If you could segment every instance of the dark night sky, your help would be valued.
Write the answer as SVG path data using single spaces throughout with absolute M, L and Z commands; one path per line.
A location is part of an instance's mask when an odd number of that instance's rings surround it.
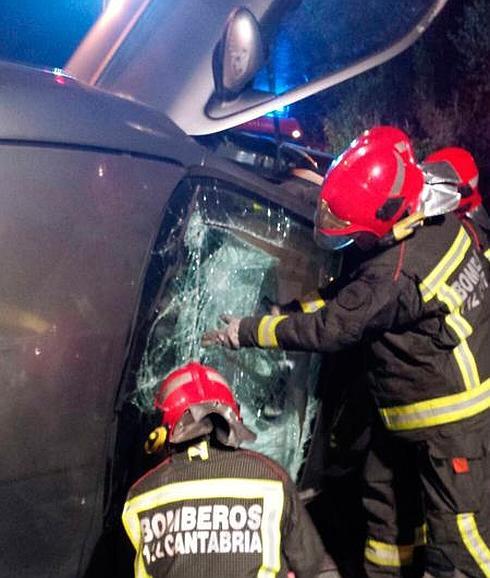
M 30 64 L 62 67 L 84 35 L 100 13 L 105 0 L 0 0 L 0 59 L 15 60 Z M 453 0 L 448 4 L 454 6 L 461 3 Z M 446 7 L 445 12 L 450 12 Z
M 30 64 L 43 66 L 62 67 L 88 29 L 101 11 L 103 0 L 0 0 L 0 59 L 21 61 Z
M 104 0 L 0 0 L 0 59 L 13 60 L 19 61 L 34 65 L 62 67 L 72 53 L 75 48 L 102 10 Z M 452 0 L 443 13 L 442 19 L 460 3 Z

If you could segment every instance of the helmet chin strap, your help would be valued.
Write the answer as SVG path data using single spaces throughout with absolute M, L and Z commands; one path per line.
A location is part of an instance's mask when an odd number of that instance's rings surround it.
M 430 180 L 426 174 L 427 180 L 423 187 L 420 202 L 420 210 L 406 217 L 395 223 L 390 233 L 378 242 L 382 246 L 388 246 L 394 243 L 399 242 L 413 234 L 416 229 L 424 224 L 424 220 L 428 218 L 438 216 L 452 212 L 459 206 L 461 195 L 458 191 L 457 183 Z
M 377 245 L 381 247 L 388 247 L 401 241 L 412 235 L 417 228 L 423 226 L 425 217 L 424 213 L 422 211 L 418 211 L 400 220 L 393 226 L 392 231 L 379 240 L 378 241 Z
M 392 233 L 394 240 L 398 242 L 404 239 L 413 234 L 414 230 L 423 225 L 426 215 L 421 210 L 410 215 L 399 221 L 393 226 Z

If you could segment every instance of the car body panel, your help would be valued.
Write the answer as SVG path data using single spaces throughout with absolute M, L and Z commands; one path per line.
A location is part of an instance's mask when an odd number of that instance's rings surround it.
M 135 104 L 128 100 L 114 99 L 112 95 L 94 89 L 56 71 L 40 71 L 36 69 L 2 62 L 0 68 L 2 106 L 0 110 L 0 140 L 5 141 L 24 141 L 54 143 L 61 145 L 81 147 L 101 147 L 106 149 L 130 151 L 136 154 L 165 158 L 177 163 L 198 164 L 203 151 L 191 138 L 186 138 L 183 132 L 165 116 L 150 108 Z
M 2 67 L 0 150 L 1 181 L 0 188 L 0 220 L 2 279 L 0 286 L 1 368 L 2 403 L 0 407 L 0 431 L 4 441 L 0 454 L 1 501 L 0 540 L 2 544 L 1 576 L 77 576 L 86 565 L 101 530 L 104 481 L 115 399 L 123 373 L 146 266 L 166 201 L 185 172 L 184 163 L 199 164 L 204 150 L 165 119 L 157 118 L 154 112 L 70 82 L 61 86 L 43 72 L 7 66 Z M 128 120 L 149 128 L 145 132 L 129 127 Z
M 234 0 L 182 0 L 177 3 L 153 2 L 149 0 L 113 0 L 65 66 L 68 71 L 87 83 L 145 103 L 165 113 L 188 134 L 197 135 L 215 133 L 238 125 L 316 93 L 344 81 L 397 55 L 411 45 L 426 29 L 448 0 L 417 0 L 417 9 L 407 4 L 401 23 L 395 20 L 396 13 L 386 9 L 385 0 L 375 0 L 358 5 L 360 0 L 339 1 L 315 0 L 329 16 L 329 2 L 334 20 L 343 11 L 348 29 L 339 28 L 331 44 L 335 44 L 326 74 L 319 73 L 296 81 L 298 85 L 281 89 L 276 88 L 265 91 L 249 91 L 250 96 L 238 95 L 235 99 L 210 108 L 214 95 L 213 67 L 216 69 L 215 54 L 230 14 L 238 6 Z M 280 68 L 298 69 L 297 78 L 301 78 L 301 62 L 294 49 L 286 58 L 278 57 L 269 46 L 282 17 L 288 17 L 290 10 L 302 4 L 300 0 L 249 0 L 240 4 L 253 12 L 261 28 L 269 53 L 270 74 L 277 74 Z M 373 38 L 371 47 L 359 52 L 359 58 L 353 57 L 342 62 L 337 50 L 369 17 L 371 8 L 374 20 L 367 27 Z M 349 10 L 362 10 L 362 19 L 349 18 Z M 386 29 L 380 34 L 376 27 L 376 18 Z M 335 31 L 335 20 L 322 24 Z M 303 0 L 307 12 L 314 2 Z M 321 30 L 322 20 L 319 20 L 313 30 Z M 294 34 L 301 37 L 301 26 Z M 387 18 L 388 10 L 393 17 Z
M 0 451 L 1 510 L 0 539 L 2 545 L 1 576 L 52 576 L 72 578 L 83 575 L 101 532 L 107 500 L 107 477 L 112 456 L 117 416 L 118 393 L 127 375 L 130 350 L 134 344 L 136 324 L 145 277 L 168 199 L 184 177 L 220 179 L 311 217 L 314 203 L 305 203 L 283 189 L 230 162 L 216 158 L 164 118 L 145 107 L 87 87 L 69 79 L 58 84 L 56 74 L 8 65 L 2 67 L 0 149 L 1 182 L 0 187 L 0 260 L 3 274 L 0 285 L 1 367 L 0 433 L 4 442 Z
M 98 535 L 89 529 L 94 520 L 94 509 L 100 499 L 114 400 L 124 368 L 130 336 L 146 262 L 158 227 L 162 207 L 184 171 L 176 165 L 142 159 L 128 159 L 100 152 L 79 151 L 0 144 L 2 175 L 0 194 L 2 209 L 0 219 L 2 276 L 0 314 L 2 329 L 2 404 L 0 410 L 0 429 L 3 440 L 0 462 L 3 506 L 0 531 L 3 550 L 1 563 L 3 577 L 11 575 L 8 570 L 23 568 L 22 576 L 52 576 L 52 554 L 60 565 L 77 549 L 76 565 L 85 540 Z M 28 553 L 16 537 L 29 536 Z M 70 547 L 65 549 L 67 536 L 77 535 L 78 543 L 70 538 Z M 76 572 L 68 572 L 55 575 L 76 576 Z

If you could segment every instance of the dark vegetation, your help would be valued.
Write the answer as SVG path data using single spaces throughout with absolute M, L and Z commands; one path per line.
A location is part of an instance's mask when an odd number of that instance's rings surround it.
M 336 154 L 363 130 L 377 124 L 393 124 L 405 130 L 413 139 L 420 161 L 427 153 L 444 146 L 464 146 L 473 153 L 482 172 L 483 192 L 487 190 L 490 173 L 490 2 L 486 0 L 450 0 L 426 33 L 408 50 L 389 62 L 316 96 L 297 104 L 294 113 L 315 142 L 323 139 L 326 149 Z

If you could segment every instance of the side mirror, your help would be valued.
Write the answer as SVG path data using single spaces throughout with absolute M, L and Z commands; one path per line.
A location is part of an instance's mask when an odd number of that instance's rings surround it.
M 252 12 L 243 6 L 233 10 L 229 17 L 222 37 L 214 53 L 213 69 L 216 94 L 224 101 L 234 99 L 253 78 L 257 71 L 262 67 L 264 60 L 264 50 L 258 23 Z

